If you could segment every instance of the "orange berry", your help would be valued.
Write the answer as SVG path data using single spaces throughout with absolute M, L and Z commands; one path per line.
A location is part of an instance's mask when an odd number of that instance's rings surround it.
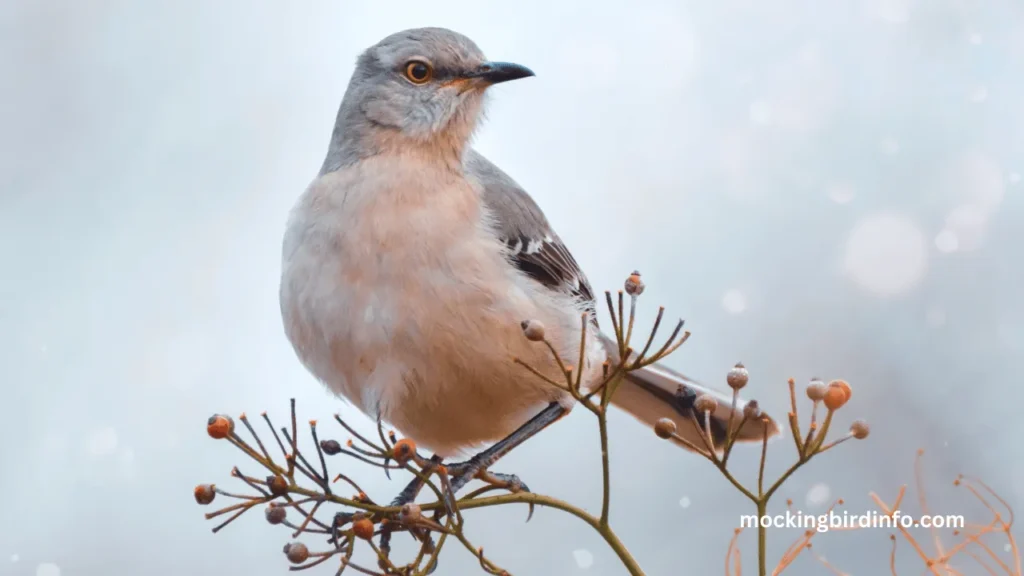
M 404 438 L 396 442 L 392 450 L 394 459 L 401 465 L 403 465 L 413 458 L 417 449 L 416 444 L 412 439 Z
M 840 387 L 829 387 L 824 397 L 824 404 L 829 411 L 834 411 L 839 409 L 846 403 L 847 397 L 845 391 Z
M 213 502 L 216 496 L 215 485 L 211 484 L 200 484 L 195 487 L 194 492 L 194 496 L 197 503 L 201 505 L 207 505 Z
M 829 383 L 829 387 L 839 387 L 844 391 L 847 403 L 849 401 L 852 395 L 852 390 L 848 383 L 842 380 L 834 380 Z
M 215 439 L 223 439 L 227 437 L 233 432 L 234 426 L 233 420 L 228 416 L 219 414 L 215 414 L 208 419 L 207 430 L 209 436 Z
M 374 523 L 369 518 L 363 517 L 353 522 L 353 532 L 358 537 L 365 540 L 369 540 L 373 537 L 375 529 Z
M 288 483 L 285 478 L 279 475 L 271 475 L 266 478 L 266 483 L 271 493 L 275 496 L 282 496 L 288 492 Z
M 645 286 L 641 279 L 641 274 L 637 271 L 633 271 L 631 275 L 627 279 L 624 284 L 624 289 L 627 294 L 631 296 L 639 296 L 643 293 Z

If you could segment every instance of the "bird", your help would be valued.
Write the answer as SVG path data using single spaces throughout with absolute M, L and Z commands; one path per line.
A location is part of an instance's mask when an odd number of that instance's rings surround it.
M 598 327 L 594 292 L 580 266 L 532 197 L 517 182 L 470 146 L 492 86 L 535 75 L 520 64 L 487 60 L 478 45 L 463 34 L 443 28 L 416 28 L 391 34 L 360 54 L 338 111 L 325 158 L 318 174 L 299 197 L 288 218 L 283 243 L 279 300 L 285 332 L 300 361 L 323 385 L 373 419 L 390 424 L 441 459 L 473 454 L 461 483 L 570 411 L 576 402 L 571 395 L 528 373 L 514 358 L 549 376 L 561 374 L 550 350 L 524 338 L 523 321 L 543 324 L 546 338 L 562 358 L 577 358 L 584 334 L 586 355 L 580 379 L 586 389 L 602 379 L 602 364 L 617 353 Z M 712 434 L 723 440 L 731 410 L 743 411 L 744 401 L 733 407 L 728 397 L 659 364 L 629 373 L 611 401 L 649 426 L 666 417 L 678 422 L 679 435 L 699 443 L 688 421 L 697 394 L 712 394 L 721 400 L 711 419 Z M 750 421 L 738 432 L 738 441 L 755 441 L 778 430 L 769 418 L 770 427 Z M 580 315 L 589 315 L 591 330 L 584 330 Z

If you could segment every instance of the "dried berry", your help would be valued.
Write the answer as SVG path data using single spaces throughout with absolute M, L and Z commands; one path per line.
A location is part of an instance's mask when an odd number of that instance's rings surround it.
M 408 503 L 403 505 L 400 512 L 400 517 L 402 522 L 406 523 L 419 521 L 422 517 L 422 511 L 419 505 L 412 503 Z
M 864 439 L 869 435 L 870 429 L 867 423 L 862 420 L 856 420 L 851 425 L 850 432 L 853 437 L 857 439 Z
M 286 479 L 279 475 L 271 475 L 266 478 L 266 483 L 271 493 L 275 496 L 282 496 L 288 492 L 288 483 Z
M 281 506 L 277 506 L 272 503 L 266 508 L 265 513 L 266 519 L 269 523 L 274 525 L 281 524 L 286 518 L 287 513 L 285 508 Z
M 543 341 L 545 337 L 545 327 L 540 321 L 534 320 L 525 320 L 520 324 L 527 339 L 531 341 Z
M 645 288 L 645 284 L 641 280 L 639 271 L 633 271 L 631 275 L 627 279 L 624 284 L 624 289 L 627 294 L 631 296 L 640 296 L 643 292 Z
M 329 440 L 324 440 L 320 441 L 320 446 L 324 453 L 328 455 L 335 455 L 341 452 L 342 450 L 340 443 L 335 440 L 331 439 Z
M 208 419 L 207 430 L 209 436 L 215 439 L 223 439 L 231 435 L 234 429 L 234 423 L 230 416 L 219 414 L 215 414 Z
M 414 441 L 408 438 L 404 438 L 396 442 L 392 450 L 393 457 L 400 465 L 404 465 L 414 457 L 417 449 L 416 444 Z
M 749 373 L 742 363 L 737 363 L 729 372 L 727 375 L 727 384 L 734 390 L 739 390 L 746 386 L 749 380 Z
M 368 518 L 364 517 L 353 521 L 352 525 L 354 534 L 361 539 L 368 540 L 372 539 L 375 529 L 374 523 Z
M 698 396 L 694 404 L 694 408 L 701 414 L 708 412 L 714 413 L 718 406 L 718 401 L 712 396 L 707 394 L 703 394 Z
M 284 552 L 291 563 L 296 564 L 300 564 L 306 561 L 310 556 L 309 551 L 305 544 L 298 542 L 293 542 L 285 545 Z
M 750 400 L 744 405 L 743 412 L 743 416 L 750 421 L 755 421 L 763 416 L 756 400 Z
M 809 399 L 815 402 L 819 402 L 824 399 L 827 388 L 823 381 L 817 378 L 812 378 L 811 382 L 807 385 L 806 393 Z
M 666 418 L 661 418 L 655 423 L 654 430 L 658 438 L 667 439 L 677 432 L 677 425 L 672 419 Z
M 216 496 L 215 485 L 213 484 L 200 484 L 195 487 L 194 492 L 194 496 L 197 503 L 201 505 L 207 505 L 213 502 Z

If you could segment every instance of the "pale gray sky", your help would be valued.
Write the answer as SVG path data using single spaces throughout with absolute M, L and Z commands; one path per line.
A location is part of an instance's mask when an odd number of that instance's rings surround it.
M 3 384 L 0 574 L 16 576 L 284 574 L 288 568 L 279 548 L 289 537 L 254 514 L 214 537 L 189 492 L 199 482 L 231 483 L 227 472 L 243 458 L 205 436 L 204 421 L 211 412 L 283 414 L 292 395 L 307 418 L 353 412 L 325 394 L 298 363 L 281 330 L 277 301 L 280 243 L 286 212 L 322 162 L 337 107 L 359 51 L 393 31 L 425 24 L 452 28 L 473 37 L 490 57 L 529 65 L 538 77 L 496 88 L 477 146 L 532 192 L 599 289 L 615 289 L 634 267 L 645 273 L 645 326 L 660 303 L 694 332 L 672 365 L 716 385 L 735 361 L 745 361 L 754 379 L 748 390 L 778 417 L 785 416 L 785 378 L 847 378 L 855 394 L 838 419 L 841 430 L 856 416 L 871 421 L 872 437 L 825 456 L 794 477 L 779 496 L 816 513 L 841 496 L 851 514 L 868 510 L 870 489 L 891 497 L 911 476 L 914 450 L 927 448 L 926 468 L 942 512 L 984 515 L 949 484 L 958 471 L 981 475 L 1019 506 L 1024 500 L 1018 367 L 1024 348 L 1024 306 L 1020 302 L 1024 175 L 1024 6 L 1014 0 L 772 0 L 592 2 L 470 2 L 13 0 L 0 4 L 0 262 L 0 380 Z M 707 463 L 661 443 L 628 417 L 612 421 L 613 523 L 649 574 L 720 574 L 729 536 L 749 506 Z M 624 574 L 594 533 L 570 517 L 542 509 L 527 526 L 523 509 L 469 514 L 473 539 L 515 574 Z M 592 420 L 580 411 L 500 464 L 538 490 L 595 508 L 599 505 L 598 445 Z M 888 569 L 888 533 L 879 530 L 821 535 L 815 548 L 847 573 L 876 575 Z M 475 560 L 452 547 L 439 573 L 473 574 Z M 777 558 L 800 531 L 771 531 L 770 551 Z M 790 461 L 792 447 L 783 440 L 772 447 L 771 473 Z M 384 500 L 400 485 L 367 473 L 373 494 Z M 735 456 L 740 475 L 754 473 L 756 449 Z M 746 537 L 744 566 L 752 567 L 757 543 Z M 793 573 L 823 572 L 806 557 Z M 918 570 L 904 546 L 903 570 Z

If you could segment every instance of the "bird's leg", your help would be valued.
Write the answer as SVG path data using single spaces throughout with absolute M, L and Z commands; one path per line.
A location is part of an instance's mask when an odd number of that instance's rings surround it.
M 391 507 L 401 506 L 414 501 L 425 483 L 417 476 L 401 491 L 391 503 Z M 427 466 L 423 469 L 423 475 L 427 476 L 442 463 L 442 458 L 434 454 L 430 459 Z
M 528 491 L 526 485 L 516 476 L 488 472 L 488 468 L 509 452 L 517 447 L 567 414 L 569 410 L 557 402 L 552 402 L 544 410 L 518 429 L 502 440 L 464 462 L 446 466 L 451 479 L 451 492 L 456 493 L 473 479 L 480 479 L 490 484 L 514 491 Z
M 441 465 L 442 459 L 436 455 L 432 456 L 424 472 L 424 476 L 428 476 L 438 467 L 442 478 L 446 513 L 454 518 L 454 502 L 456 493 L 473 479 L 479 479 L 493 486 L 506 489 L 512 492 L 529 492 L 529 487 L 515 475 L 488 472 L 488 468 L 509 452 L 517 447 L 567 414 L 569 410 L 556 402 L 552 402 L 540 413 L 504 439 L 466 461 L 449 465 Z M 414 501 L 423 486 L 422 480 L 416 476 L 392 502 L 390 506 L 403 506 Z M 382 533 L 382 544 L 390 545 L 390 533 L 385 540 Z M 533 516 L 533 507 L 531 503 L 528 519 Z
M 558 402 L 553 402 L 528 422 L 502 440 L 466 461 L 445 466 L 449 479 L 449 488 L 447 496 L 453 496 L 473 479 L 481 479 L 489 484 L 514 491 L 529 491 L 527 486 L 515 475 L 492 473 L 488 472 L 488 468 L 509 452 L 565 415 L 569 411 Z M 416 476 L 392 502 L 390 506 L 400 506 L 414 501 L 423 486 L 423 482 Z M 431 456 L 430 465 L 423 471 L 427 475 L 442 462 L 440 456 Z

